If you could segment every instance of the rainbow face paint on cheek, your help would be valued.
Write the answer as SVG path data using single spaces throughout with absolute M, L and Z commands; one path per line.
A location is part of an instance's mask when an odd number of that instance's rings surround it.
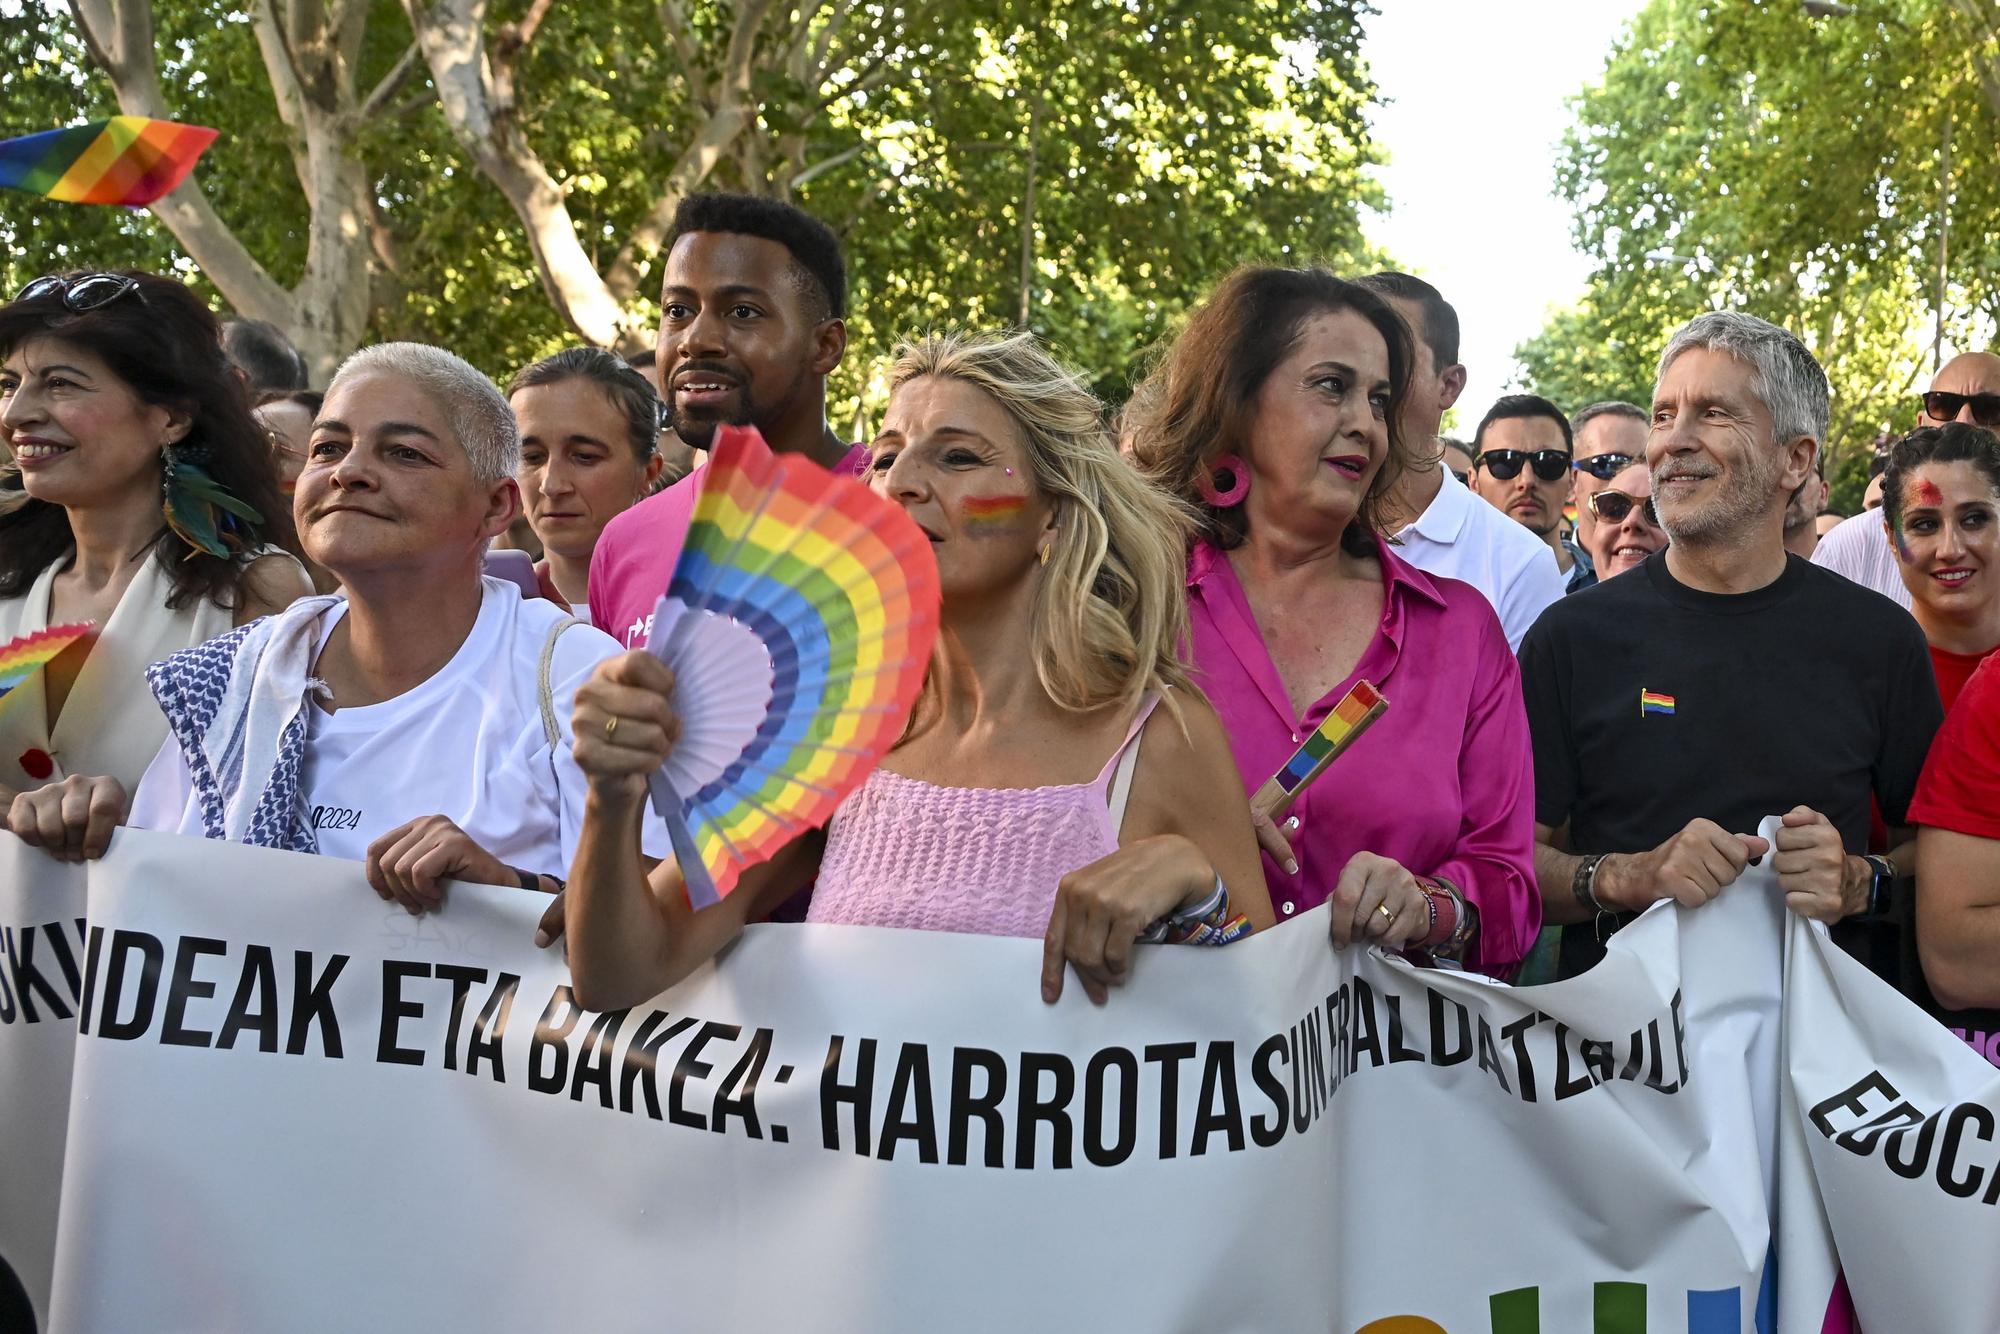
M 1905 541 L 1904 521 L 1900 513 L 1892 523 L 1890 531 L 1894 548 L 1900 560 L 1905 564 L 1913 563 L 1914 558 Z
M 1013 531 L 1026 509 L 1027 499 L 1025 495 L 968 496 L 960 505 L 966 533 L 973 537 L 987 537 L 1004 535 Z

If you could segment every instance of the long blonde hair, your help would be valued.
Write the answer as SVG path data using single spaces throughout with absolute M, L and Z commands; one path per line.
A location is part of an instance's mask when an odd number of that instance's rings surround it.
M 899 346 L 890 374 L 891 391 L 927 375 L 967 383 L 993 397 L 1023 429 L 1035 483 L 1052 502 L 1057 535 L 1034 601 L 1030 650 L 1039 680 L 1053 701 L 1067 710 L 1088 711 L 1116 704 L 1134 710 L 1147 691 L 1162 692 L 1169 710 L 1178 716 L 1175 697 L 1164 688 L 1197 693 L 1180 651 L 1187 632 L 1185 576 L 1187 548 L 1196 523 L 1191 509 L 1145 481 L 1119 454 L 1104 428 L 1100 402 L 1081 380 L 1057 362 L 1031 333 L 979 334 L 933 333 Z

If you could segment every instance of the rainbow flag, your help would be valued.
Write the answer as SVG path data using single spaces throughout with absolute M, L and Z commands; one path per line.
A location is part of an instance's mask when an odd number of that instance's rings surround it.
M 0 698 L 4 698 L 18 686 L 92 630 L 94 621 L 51 627 L 24 635 L 0 645 Z
M 1649 714 L 1673 715 L 1675 711 L 1675 696 L 1646 690 L 1642 688 L 1640 699 L 1642 717 Z
M 1371 683 L 1362 680 L 1353 686 L 1312 734 L 1308 735 L 1286 764 L 1251 796 L 1252 811 L 1278 820 L 1311 782 L 1362 735 L 1388 709 L 1388 703 Z
M 110 119 L 0 141 L 0 186 L 35 193 L 62 202 L 140 206 L 150 204 L 178 186 L 219 132 L 213 129 L 135 116 L 117 116 Z

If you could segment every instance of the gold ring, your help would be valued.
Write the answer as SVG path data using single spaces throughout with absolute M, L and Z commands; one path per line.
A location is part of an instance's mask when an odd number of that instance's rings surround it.
M 1392 923 L 1395 919 L 1395 915 L 1385 903 L 1378 905 L 1378 912 L 1387 920 Z
M 612 741 L 614 733 L 619 722 L 619 718 L 614 715 L 607 720 L 604 730 L 604 737 L 607 743 Z

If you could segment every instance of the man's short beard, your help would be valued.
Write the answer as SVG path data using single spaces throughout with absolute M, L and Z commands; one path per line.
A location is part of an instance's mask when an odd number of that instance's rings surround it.
M 676 410 L 671 396 L 667 401 L 667 423 L 681 441 L 693 449 L 705 452 L 711 448 L 717 428 L 724 425 L 755 427 L 769 441 L 772 425 L 791 408 L 807 382 L 807 372 L 803 369 L 773 400 L 762 400 L 755 396 L 750 385 L 745 385 L 741 406 L 724 417 L 689 419 Z
M 667 425 L 683 443 L 694 449 L 706 452 L 711 448 L 716 430 L 723 425 L 741 426 L 753 424 L 754 408 L 746 394 L 743 406 L 738 411 L 719 418 L 706 417 L 691 419 L 675 410 L 669 401 L 667 416 Z
M 1784 459 L 1774 451 L 1770 463 L 1723 491 L 1696 513 L 1670 518 L 1666 507 L 1655 500 L 1655 507 L 1662 527 L 1672 542 L 1698 544 L 1726 538 L 1742 531 L 1765 515 L 1770 489 L 1784 466 Z M 1656 470 L 1651 483 L 1655 498 L 1665 493 Z

